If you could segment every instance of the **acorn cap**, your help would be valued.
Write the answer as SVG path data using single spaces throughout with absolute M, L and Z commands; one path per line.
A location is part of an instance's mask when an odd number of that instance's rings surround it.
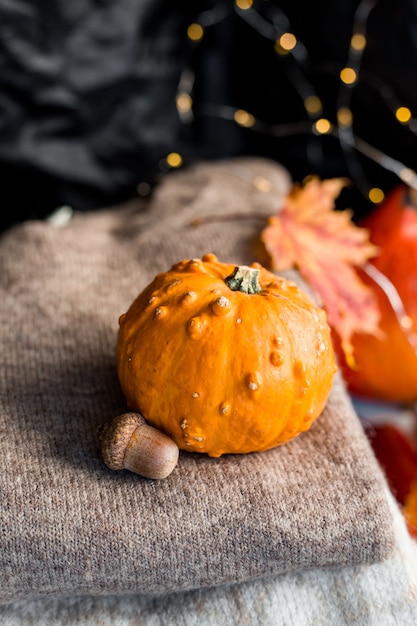
M 112 470 L 119 470 L 124 469 L 124 461 L 129 442 L 136 429 L 142 426 L 146 423 L 144 417 L 137 413 L 124 413 L 101 427 L 99 434 L 101 445 L 101 450 L 104 463 Z

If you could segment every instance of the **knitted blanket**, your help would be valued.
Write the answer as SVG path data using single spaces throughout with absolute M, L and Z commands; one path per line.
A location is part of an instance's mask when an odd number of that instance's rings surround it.
M 252 159 L 207 163 L 165 177 L 150 199 L 76 216 L 61 228 L 49 222 L 27 222 L 5 233 L 0 241 L 1 295 L 0 324 L 0 453 L 4 463 L 0 478 L 0 603 L 86 595 L 91 597 L 139 594 L 148 597 L 245 583 L 304 571 L 379 564 L 394 556 L 396 545 L 393 513 L 387 497 L 386 484 L 338 375 L 326 408 L 312 428 L 284 446 L 263 453 L 212 458 L 182 453 L 175 471 L 164 481 L 152 481 L 125 471 L 111 472 L 101 460 L 97 430 L 101 423 L 126 410 L 115 370 L 115 341 L 119 316 L 156 273 L 168 269 L 175 261 L 213 252 L 223 261 L 243 264 L 257 259 L 256 243 L 265 217 L 276 212 L 290 183 L 286 172 L 275 163 Z

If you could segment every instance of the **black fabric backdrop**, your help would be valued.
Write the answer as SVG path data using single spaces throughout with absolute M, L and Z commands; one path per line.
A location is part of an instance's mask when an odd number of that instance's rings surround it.
M 268 20 L 276 8 L 282 12 L 273 19 L 288 19 L 289 26 L 308 50 L 307 64 L 293 68 L 290 58 L 278 58 L 271 43 L 243 19 L 231 1 L 105 0 L 0 0 L 0 178 L 2 193 L 1 229 L 26 218 L 43 217 L 60 205 L 68 204 L 78 211 L 91 210 L 136 196 L 138 182 L 157 184 L 165 154 L 179 150 L 186 164 L 196 160 L 246 154 L 266 156 L 285 164 L 296 180 L 313 173 L 323 177 L 353 174 L 336 138 L 299 134 L 276 138 L 240 127 L 231 120 L 209 114 L 206 104 L 243 108 L 269 124 L 285 124 L 307 119 L 293 80 L 300 69 L 324 102 L 324 115 L 334 122 L 337 107 L 338 73 L 346 62 L 357 0 L 326 0 L 316 3 L 305 0 L 254 1 L 254 8 Z M 368 44 L 363 61 L 360 84 L 351 92 L 355 134 L 412 169 L 417 169 L 417 137 L 410 129 L 396 122 L 383 96 L 394 96 L 417 116 L 417 0 L 380 0 L 369 15 Z M 187 67 L 194 73 L 194 122 L 186 126 L 179 118 L 175 103 L 179 78 Z M 358 174 L 386 191 L 398 183 L 397 177 L 368 158 L 354 154 Z M 201 44 L 191 44 L 187 37 L 187 26 L 202 17 L 207 20 L 220 16 L 216 23 L 207 27 Z M 370 209 L 356 184 L 340 201 L 353 207 L 357 217 Z

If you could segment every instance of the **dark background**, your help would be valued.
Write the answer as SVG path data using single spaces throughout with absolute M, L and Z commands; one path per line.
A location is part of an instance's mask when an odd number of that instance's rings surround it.
M 318 2 L 295 0 L 255 0 L 252 11 L 238 11 L 230 0 L 217 2 L 157 0 L 13 0 L 0 0 L 0 179 L 2 194 L 1 229 L 28 218 L 42 218 L 64 203 L 79 211 L 93 210 L 137 196 L 137 185 L 145 180 L 152 188 L 165 170 L 164 157 L 171 151 L 181 152 L 185 166 L 198 160 L 241 155 L 267 156 L 287 166 L 296 181 L 311 173 L 324 177 L 349 175 L 354 184 L 338 199 L 343 208 L 348 204 L 359 218 L 371 209 L 365 190 L 376 185 L 386 192 L 400 181 L 384 167 L 354 150 L 345 151 L 336 136 L 317 136 L 307 131 L 293 133 L 293 124 L 309 124 L 299 91 L 300 83 L 310 86 L 323 101 L 323 115 L 335 123 L 340 93 L 339 71 L 346 63 L 357 8 L 372 9 L 363 24 L 367 29 L 367 47 L 362 60 L 359 83 L 347 93 L 354 116 L 354 134 L 411 169 L 417 169 L 417 138 L 412 125 L 399 125 L 390 108 L 395 102 L 408 106 L 417 117 L 417 2 L 410 0 L 386 0 L 364 3 L 348 0 L 325 0 Z M 304 46 L 305 58 L 281 57 L 274 52 L 273 41 L 247 22 L 250 15 L 275 28 L 288 27 Z M 193 120 L 185 124 L 179 117 L 175 103 L 179 80 L 185 76 L 192 78 Z M 267 125 L 260 131 L 239 127 L 230 117 L 230 109 L 244 108 Z M 206 25 L 202 41 L 193 44 L 187 36 L 187 27 L 194 20 Z M 286 130 L 281 136 L 271 136 L 271 125 Z

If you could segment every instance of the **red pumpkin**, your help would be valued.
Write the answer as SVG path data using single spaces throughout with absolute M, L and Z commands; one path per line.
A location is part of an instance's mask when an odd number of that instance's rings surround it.
M 378 255 L 372 262 L 370 269 L 376 268 L 376 280 L 386 277 L 389 281 L 382 289 L 368 272 L 362 274 L 362 278 L 375 292 L 379 302 L 381 314 L 381 337 L 358 333 L 353 336 L 354 354 L 356 365 L 353 369 L 347 365 L 338 346 L 338 351 L 341 368 L 350 391 L 355 394 L 370 398 L 399 403 L 412 403 L 417 401 L 417 208 L 411 192 L 406 186 L 400 185 L 387 196 L 386 201 L 373 211 L 360 225 L 370 230 L 370 239 L 380 250 Z

